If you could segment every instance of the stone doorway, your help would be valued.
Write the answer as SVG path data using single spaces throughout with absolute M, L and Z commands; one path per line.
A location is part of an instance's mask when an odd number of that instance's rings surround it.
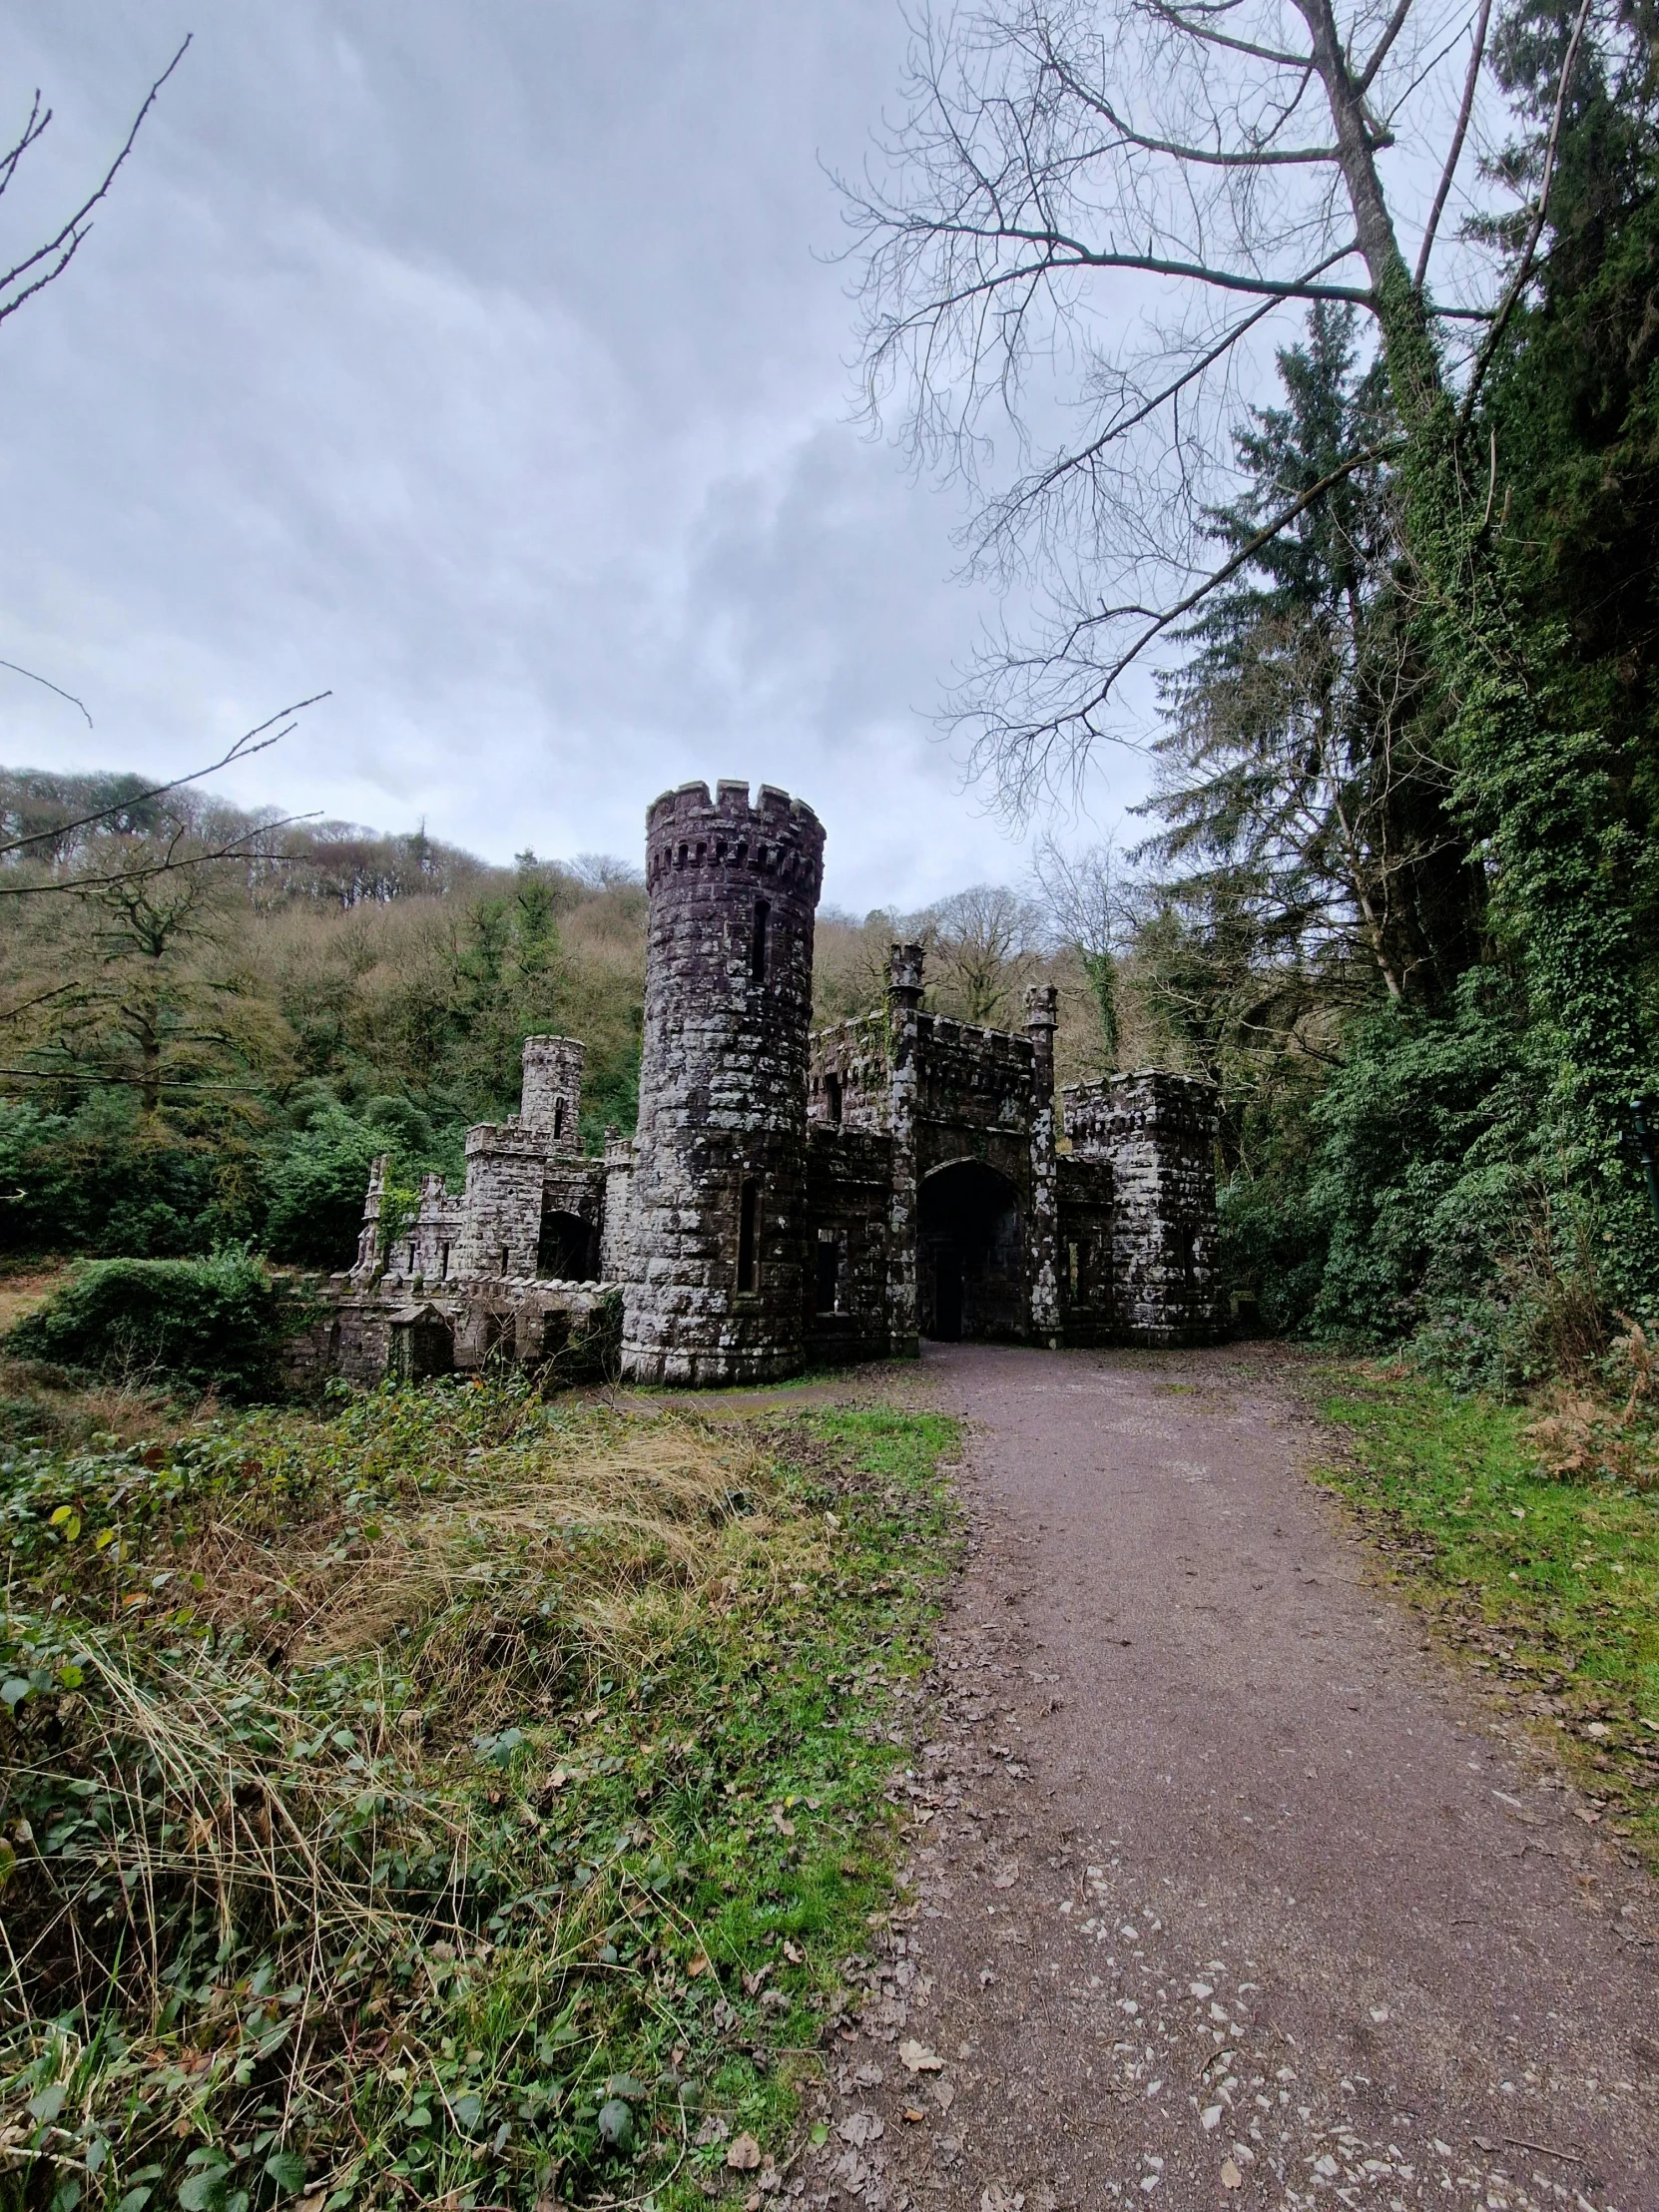
M 1016 1339 L 1027 1334 L 1028 1311 L 1023 1232 L 1018 1193 L 1010 1179 L 978 1161 L 959 1161 L 934 1171 L 921 1184 L 918 1212 L 918 1322 L 921 1334 L 936 1341 Z
M 538 1278 L 559 1281 L 589 1281 L 595 1278 L 594 1238 L 591 1226 L 578 1215 L 549 1208 L 545 1210 L 541 1219 L 536 1271 Z

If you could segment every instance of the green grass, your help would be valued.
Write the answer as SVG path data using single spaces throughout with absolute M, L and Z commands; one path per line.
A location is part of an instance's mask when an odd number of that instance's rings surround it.
M 21 1450 L 0 1464 L 0 1505 L 12 1560 L 0 1651 L 6 1939 L 16 1959 L 0 1998 L 0 2205 L 248 2212 L 305 2193 L 328 2205 L 517 2205 L 652 2196 L 663 2211 L 704 2201 L 704 2181 L 752 2185 L 724 2168 L 727 2142 L 745 2129 L 782 2160 L 797 2122 L 797 2095 L 894 1893 L 905 1685 L 926 1664 L 931 1622 L 957 1550 L 956 1507 L 939 1466 L 955 1428 L 935 1415 L 809 1408 L 716 1423 L 540 1400 L 507 1382 L 356 1393 L 322 1418 L 265 1411 L 129 1449 Z
M 1659 1495 L 1604 1479 L 1574 1482 L 1546 1478 L 1523 1431 L 1529 1411 L 1376 1368 L 1323 1373 L 1319 1411 L 1346 1438 L 1350 1456 L 1318 1474 L 1359 1508 L 1397 1572 L 1470 1652 L 1479 1671 L 1553 1738 L 1580 1782 L 1650 1857 L 1659 1854 Z

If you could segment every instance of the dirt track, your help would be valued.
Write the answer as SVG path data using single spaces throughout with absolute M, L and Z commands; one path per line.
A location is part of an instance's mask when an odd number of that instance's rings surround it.
M 961 1484 L 977 1524 L 976 1547 L 947 1623 L 912 1783 L 919 1812 L 914 1914 L 872 1952 L 862 2022 L 830 2051 L 830 2142 L 803 2162 L 807 2202 L 1050 2212 L 1058 2205 L 1447 2205 L 1659 2208 L 1659 2020 L 1654 2019 L 1655 1898 L 1556 1775 L 1504 1744 L 1404 1609 L 1368 1584 L 1366 1554 L 1300 1471 L 1320 1444 L 1265 1353 L 1056 1355 L 968 1346 L 930 1349 L 914 1388 L 972 1424 Z M 927 2046 L 943 2069 L 908 2071 L 904 2044 Z

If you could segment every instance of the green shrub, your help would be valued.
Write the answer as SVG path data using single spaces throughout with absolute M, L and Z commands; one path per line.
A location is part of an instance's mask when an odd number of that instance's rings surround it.
M 381 1130 L 367 1126 L 331 1100 L 312 1119 L 308 1128 L 286 1137 L 272 1155 L 265 1179 L 269 1202 L 265 1242 L 276 1258 L 332 1269 L 347 1267 L 353 1261 L 372 1159 L 396 1148 Z
M 267 1394 L 276 1385 L 282 1342 L 300 1324 L 294 1302 L 244 1248 L 228 1248 L 206 1260 L 113 1260 L 93 1262 L 79 1269 L 69 1284 L 13 1328 L 5 1340 L 9 1353 L 108 1378 L 155 1377 L 245 1399 Z
M 211 1248 L 215 1160 L 208 1149 L 141 1115 L 133 1095 L 99 1091 L 86 1099 L 72 1115 L 54 1114 L 28 1103 L 0 1100 L 0 1249 L 13 1252 L 89 1252 L 166 1257 Z

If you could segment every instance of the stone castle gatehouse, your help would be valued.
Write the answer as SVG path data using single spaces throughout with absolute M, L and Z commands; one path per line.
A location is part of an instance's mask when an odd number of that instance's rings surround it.
M 520 1113 L 468 1131 L 463 1192 L 428 1176 L 406 1224 L 388 1219 L 383 1160 L 370 1181 L 356 1267 L 332 1281 L 325 1358 L 347 1375 L 422 1374 L 552 1356 L 621 1298 L 623 1375 L 639 1382 L 710 1384 L 776 1380 L 817 1365 L 915 1355 L 922 1337 L 1094 1346 L 1192 1344 L 1218 1334 L 1212 1090 L 1192 1078 L 1148 1070 L 1054 1090 L 1055 990 L 1028 990 L 1023 1032 L 979 1028 L 924 1011 L 921 948 L 893 945 L 885 1004 L 862 1018 L 811 1032 L 814 933 L 825 833 L 811 808 L 772 787 L 689 784 L 656 800 L 647 817 L 648 945 L 639 1120 L 634 1139 L 610 1135 L 602 1161 L 576 1150 L 584 1045 L 558 1036 L 526 1039 Z

